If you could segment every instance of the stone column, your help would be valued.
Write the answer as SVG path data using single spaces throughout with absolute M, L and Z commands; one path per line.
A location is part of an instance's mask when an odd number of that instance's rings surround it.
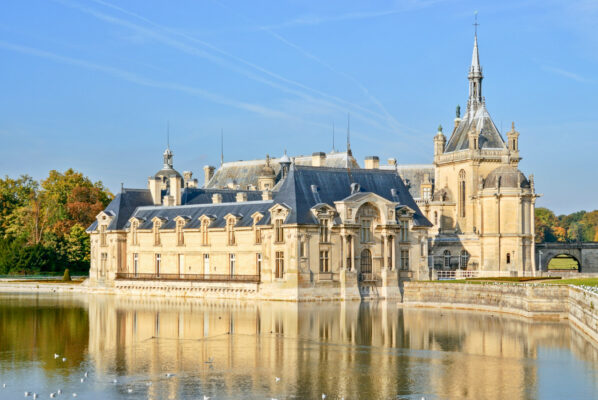
M 389 238 L 390 244 L 389 242 L 390 252 L 390 256 L 391 264 L 390 269 L 393 271 L 397 270 L 396 269 L 396 250 L 395 237 L 396 236 L 392 235 Z
M 350 235 L 349 237 L 351 249 L 350 252 L 350 270 L 352 271 L 356 271 L 355 265 L 355 244 L 354 235 Z
M 390 269 L 390 265 L 388 265 L 388 260 L 390 257 L 390 253 L 388 247 L 388 241 L 390 238 L 389 234 L 384 233 L 383 235 L 382 233 L 382 238 L 384 245 L 383 247 L 382 245 L 382 269 L 386 268 Z
M 345 239 L 346 241 L 345 237 L 346 235 L 341 233 L 340 236 L 340 265 L 339 269 L 341 270 L 346 269 L 345 262 L 346 264 L 346 260 L 344 255 Z

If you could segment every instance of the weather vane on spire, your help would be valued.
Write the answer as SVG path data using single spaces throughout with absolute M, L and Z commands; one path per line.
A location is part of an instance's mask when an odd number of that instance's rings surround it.
M 473 25 L 474 25 L 475 34 L 477 37 L 477 28 L 480 24 L 477 21 L 477 19 L 478 11 L 475 11 L 474 14 L 475 21 Z

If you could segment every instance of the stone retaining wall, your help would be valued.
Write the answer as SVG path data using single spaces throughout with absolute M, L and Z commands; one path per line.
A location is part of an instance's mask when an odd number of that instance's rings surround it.
M 481 284 L 470 284 L 419 282 L 404 282 L 403 303 L 407 305 L 423 307 L 434 307 L 478 310 L 516 314 L 531 318 L 552 319 L 567 319 L 574 325 L 593 339 L 598 342 L 598 295 L 575 286 L 527 284 L 505 284 L 501 283 Z

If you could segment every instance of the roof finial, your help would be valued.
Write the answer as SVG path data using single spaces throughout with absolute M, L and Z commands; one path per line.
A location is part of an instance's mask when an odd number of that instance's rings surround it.
M 350 145 L 350 113 L 348 113 L 348 118 L 347 123 L 348 121 L 347 128 L 347 153 L 348 155 L 352 155 Z
M 474 13 L 474 17 L 475 21 L 473 25 L 474 25 L 474 30 L 476 38 L 477 36 L 477 27 L 479 26 L 479 22 L 478 24 L 477 19 L 478 12 L 477 9 Z
M 170 148 L 169 143 L 169 120 L 167 120 L 167 149 L 169 149 Z
M 223 128 L 221 128 L 221 160 L 221 164 L 220 164 L 222 167 L 223 163 L 224 156 L 223 151 Z

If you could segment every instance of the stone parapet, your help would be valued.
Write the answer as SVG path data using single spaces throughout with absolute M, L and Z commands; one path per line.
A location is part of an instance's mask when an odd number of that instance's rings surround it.
M 598 342 L 598 295 L 575 286 L 534 284 L 471 284 L 412 282 L 404 282 L 403 304 L 418 307 L 432 307 L 477 310 L 515 314 L 531 318 L 542 319 L 567 319 L 575 326 L 593 339 Z

